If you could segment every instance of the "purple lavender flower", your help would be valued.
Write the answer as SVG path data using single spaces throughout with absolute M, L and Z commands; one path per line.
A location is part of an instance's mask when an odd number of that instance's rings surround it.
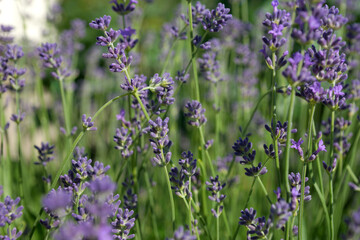
M 292 215 L 292 213 L 289 205 L 285 200 L 281 199 L 279 199 L 276 203 L 271 205 L 270 214 L 270 218 L 273 224 L 279 229 L 283 227 Z
M 38 50 L 40 58 L 43 62 L 44 67 L 49 68 L 55 68 L 55 69 L 60 67 L 62 60 L 62 58 L 60 57 L 56 57 L 60 52 L 60 50 L 57 45 L 56 43 L 44 43 L 36 50 Z
M 97 129 L 98 128 L 94 127 L 94 122 L 92 122 L 92 118 L 90 117 L 86 118 L 86 114 L 83 114 L 82 117 L 83 127 L 83 131 L 96 131 Z
M 244 140 L 240 137 L 234 144 L 232 147 L 236 156 L 241 156 L 242 158 L 242 160 L 240 160 L 240 164 L 244 165 L 251 164 L 252 164 L 254 160 L 256 155 L 256 152 L 253 148 L 252 150 L 252 145 L 247 136 Z
M 113 228 L 112 232 L 114 233 L 113 238 L 122 240 L 131 239 L 135 237 L 135 234 L 130 234 L 131 229 L 134 227 L 135 223 L 135 218 L 131 218 L 134 212 L 133 210 L 130 211 L 127 209 L 124 210 L 120 208 L 119 207 L 117 215 L 116 213 L 116 219 L 110 224 L 114 227 Z
M 330 83 L 338 83 L 343 81 L 347 79 L 348 75 L 345 73 L 347 70 L 346 56 L 344 53 L 340 53 L 339 49 L 334 49 L 332 48 L 328 50 L 324 49 L 322 50 L 318 50 L 313 46 L 308 49 L 307 53 L 309 57 L 306 57 L 305 64 L 311 64 L 311 69 L 315 77 L 320 81 L 327 81 Z
M 199 64 L 200 71 L 203 77 L 207 80 L 213 83 L 224 80 L 220 77 L 220 73 L 219 68 L 220 68 L 219 61 L 215 58 L 217 57 L 217 53 L 213 51 L 209 51 L 211 52 L 205 52 L 202 56 L 202 57 L 197 60 Z
M 25 117 L 25 113 L 24 112 L 22 113 L 16 114 L 12 114 L 12 117 L 11 115 L 10 120 L 16 123 L 17 124 L 19 124 L 23 121 Z
M 64 190 L 59 187 L 59 189 L 58 190 L 52 189 L 48 194 L 43 200 L 43 205 L 45 209 L 46 212 L 52 212 L 59 216 L 63 216 L 66 212 L 72 205 L 73 204 L 72 199 L 72 193 Z
M 288 59 L 289 65 L 282 73 L 284 77 L 286 77 L 291 86 L 297 87 L 296 86 L 309 82 L 313 82 L 317 79 L 311 75 L 311 71 L 309 69 L 305 64 L 301 66 L 300 64 L 303 59 L 303 57 L 300 52 L 296 52 L 292 57 Z M 299 72 L 299 70 L 300 66 L 301 68 Z
M 54 159 L 53 155 L 54 151 L 53 151 L 55 147 L 54 145 L 50 145 L 47 141 L 46 143 L 42 142 L 41 143 L 41 147 L 35 146 L 34 146 L 37 151 L 38 151 L 39 157 L 38 155 L 39 162 L 35 162 L 35 164 L 41 164 L 44 166 L 46 166 L 47 163 Z
M 304 84 L 303 86 L 299 87 L 298 86 L 298 91 L 297 95 L 301 97 L 311 104 L 315 104 L 319 102 L 321 102 L 323 94 L 324 94 L 325 90 L 321 87 L 321 83 L 317 81 L 315 81 L 313 82 Z
M 286 39 L 284 38 L 280 38 L 278 37 L 283 35 L 282 33 L 286 27 L 290 26 L 290 13 L 288 13 L 284 10 L 280 10 L 277 8 L 279 4 L 278 0 L 273 0 L 272 3 L 273 8 L 273 12 L 272 14 L 268 13 L 266 14 L 266 18 L 263 22 L 263 25 L 267 27 L 269 29 L 268 34 L 270 35 L 270 39 L 264 36 L 262 38 L 265 45 L 273 52 L 277 50 L 286 43 Z
M 342 110 L 346 109 L 350 106 L 346 103 L 347 98 L 347 94 L 342 91 L 343 90 L 343 86 L 340 84 L 339 84 L 332 87 L 331 87 L 325 91 L 325 92 L 322 97 L 322 102 L 325 106 L 329 107 L 332 111 L 335 111 L 339 109 Z
M 351 142 L 350 140 L 352 136 L 352 133 L 346 134 L 347 133 L 346 129 L 350 126 L 351 122 L 341 117 L 342 118 L 336 118 L 335 120 L 334 133 L 334 149 L 336 153 L 336 154 L 345 156 L 348 152 L 350 150 Z M 323 134 L 329 138 L 331 133 L 331 120 L 329 117 L 328 121 L 323 121 L 322 124 L 325 128 Z M 325 143 L 330 144 L 329 140 Z
M 265 166 L 264 165 L 263 167 L 261 162 L 257 165 L 259 166 L 253 166 L 250 168 L 245 168 L 245 175 L 249 176 L 250 177 L 254 177 L 263 175 L 268 172 L 267 171 L 267 170 Z
M 296 173 L 291 172 L 288 176 L 289 181 L 292 195 L 295 195 L 292 193 L 297 193 L 297 199 L 298 203 L 300 201 L 301 191 L 301 183 L 302 185 L 301 177 L 300 173 Z M 311 199 L 310 190 L 310 186 L 305 186 L 304 195 L 304 200 L 306 201 L 310 201 Z M 309 181 L 308 180 L 307 176 L 306 178 L 305 176 L 305 182 Z
M 172 144 L 173 143 L 169 140 L 168 133 L 169 132 L 168 125 L 169 118 L 167 118 L 163 120 L 159 117 L 154 121 L 150 120 L 149 123 L 150 127 L 149 132 L 150 138 L 151 136 L 150 142 L 154 152 L 155 156 L 152 160 L 153 164 L 160 166 L 161 166 L 165 165 L 169 163 L 171 158 L 171 153 L 169 149 Z M 164 154 L 164 158 L 163 160 L 163 156 Z
M 242 225 L 243 225 L 249 228 L 250 225 L 254 224 L 255 220 L 256 214 L 257 213 L 255 209 L 251 208 L 250 209 L 246 208 L 245 210 L 241 210 L 241 217 L 239 217 L 239 224 Z
M 189 74 L 185 73 L 185 70 L 181 71 L 177 71 L 177 75 L 175 76 L 175 80 L 180 81 L 182 83 L 186 83 L 190 76 Z
M 130 13 L 135 10 L 136 4 L 139 2 L 136 0 L 131 0 L 127 3 L 129 4 L 121 3 L 120 4 L 118 0 L 117 0 L 112 0 L 109 2 L 113 4 L 112 7 L 113 11 L 120 15 L 126 15 Z
M 186 196 L 190 196 L 191 193 L 190 192 L 188 188 L 189 186 L 189 182 L 187 181 L 188 177 L 184 172 L 183 169 L 180 169 L 180 171 L 177 167 L 173 167 L 169 173 L 170 178 L 170 182 L 172 183 L 171 189 L 173 189 L 176 195 L 180 197 L 181 198 L 185 198 Z
M 214 179 L 211 175 L 210 179 L 210 183 L 209 181 L 206 181 L 207 188 L 206 189 L 211 192 L 211 194 L 208 198 L 212 201 L 213 201 L 217 204 L 219 204 L 219 211 L 215 211 L 213 208 L 211 211 L 213 213 L 214 217 L 218 218 L 222 212 L 223 208 L 222 202 L 226 197 L 226 195 L 222 194 L 220 194 L 220 191 L 225 187 L 226 183 L 221 184 L 219 180 L 219 176 L 216 176 Z
M 255 219 L 254 224 L 248 226 L 248 229 L 247 234 L 250 235 L 254 235 L 249 239 L 264 239 L 269 232 L 269 230 L 272 224 L 270 219 L 266 220 L 265 217 L 262 217 Z
M 118 127 L 116 130 L 116 134 L 114 137 L 114 142 L 118 145 L 114 148 L 120 150 L 121 154 L 123 158 L 127 158 L 131 156 L 133 154 L 133 150 L 130 150 L 130 146 L 131 146 L 133 142 L 132 139 L 132 132 L 127 128 L 122 127 L 119 129 Z
M 22 51 L 22 47 L 21 47 L 17 45 L 7 45 L 7 49 L 5 53 L 6 58 L 10 60 L 16 61 L 24 56 L 24 52 Z
M 109 176 L 105 176 L 102 178 L 96 178 L 92 181 L 90 182 L 88 187 L 93 194 L 96 195 L 103 195 L 107 196 L 111 193 L 116 189 L 116 184 L 111 180 Z
M 173 104 L 175 100 L 173 97 L 174 82 L 172 78 L 169 73 L 164 73 L 162 77 L 159 76 L 159 74 L 156 74 L 150 79 L 149 86 L 150 91 L 156 94 L 157 101 L 161 104 L 165 105 L 169 105 Z
M 20 203 L 20 199 L 19 197 L 13 200 L 10 196 L 6 196 L 4 200 L 4 202 L 0 202 L 0 227 L 4 227 L 7 223 L 9 225 L 11 224 L 17 219 L 21 217 L 22 215 L 23 206 L 16 206 Z
M 210 11 L 209 10 L 205 11 L 202 23 L 204 30 L 212 32 L 218 32 L 223 29 L 227 22 L 232 19 L 232 15 L 230 13 L 229 15 L 230 10 L 229 8 L 225 8 L 225 5 L 221 3 L 218 3 L 217 8 Z
M 347 233 L 346 234 L 345 239 L 353 239 L 357 237 L 360 233 L 360 208 L 353 212 L 352 213 L 350 219 L 349 217 L 345 220 L 348 227 Z
M 275 159 L 275 152 L 273 144 L 270 144 L 269 147 L 265 144 L 263 145 L 265 153 L 269 158 L 274 159 Z
M 194 175 L 196 173 L 197 167 L 197 160 L 193 158 L 193 154 L 189 151 L 188 152 L 184 151 L 181 155 L 181 157 L 183 158 L 179 159 L 179 164 L 182 168 L 183 173 L 190 177 Z
M 104 17 L 97 18 L 89 23 L 89 26 L 94 29 L 101 30 L 105 31 L 109 26 L 111 21 L 111 17 L 106 15 L 102 16 Z
M 309 157 L 309 161 L 311 161 L 315 160 L 317 156 L 319 153 L 320 152 L 322 151 L 326 152 L 326 148 L 324 144 L 322 139 L 320 139 L 318 147 L 318 149 L 312 153 L 313 154 Z
M 208 140 L 207 140 L 204 146 L 204 149 L 207 150 L 211 148 L 214 142 L 214 140 L 212 139 Z
M 291 148 L 292 148 L 298 151 L 299 154 L 302 160 L 304 158 L 303 149 L 302 150 L 301 145 L 304 141 L 300 138 L 297 143 L 294 139 L 291 139 L 291 145 L 292 143 Z
M 193 101 L 188 101 L 185 106 L 185 116 L 189 118 L 188 123 L 189 125 L 199 127 L 206 123 L 207 119 L 205 116 L 205 111 L 207 111 L 203 108 L 202 107 L 201 103 L 195 100 L 191 100 Z
M 121 28 L 120 31 L 122 38 L 120 38 L 120 41 L 122 45 L 122 48 L 126 50 L 127 51 L 129 51 L 134 48 L 138 41 L 138 39 L 132 39 L 132 37 L 136 32 L 136 30 L 129 27 L 122 30 Z
M 58 48 L 56 43 L 44 43 L 40 46 L 42 47 L 37 48 L 40 59 L 43 61 L 43 65 L 45 68 L 49 68 L 54 70 L 56 70 L 51 73 L 53 77 L 59 80 L 63 80 L 66 77 L 70 76 L 70 72 L 65 68 L 61 68 L 61 65 L 63 60 L 61 56 L 57 56 L 60 54 L 60 49 Z
M 119 30 L 113 30 L 111 27 L 110 30 L 106 31 L 105 32 L 105 36 L 101 36 L 97 37 L 97 40 L 96 45 L 103 46 L 109 46 L 115 42 L 118 38 L 120 35 L 121 31 Z
M 126 194 L 124 194 L 124 206 L 126 209 L 133 210 L 135 211 L 137 208 L 138 200 L 137 193 L 136 195 L 133 191 L 134 183 L 132 174 L 130 177 L 126 178 L 124 182 L 122 184 L 127 190 L 126 189 Z
M 297 15 L 295 19 L 295 23 L 298 27 L 294 27 L 291 36 L 296 40 L 302 45 L 305 45 L 312 42 L 313 40 L 317 40 L 320 36 L 322 32 L 321 25 L 321 19 L 325 16 L 327 11 L 322 7 L 323 3 L 321 2 L 316 4 L 316 6 L 310 9 L 307 9 L 305 4 L 300 4 L 303 5 L 297 9 Z
M 287 134 L 287 130 L 288 124 L 289 123 L 285 122 L 282 124 L 279 120 L 276 124 L 276 126 L 274 126 L 273 120 L 271 126 L 265 125 L 265 129 L 271 134 L 272 139 L 276 139 L 278 142 L 280 146 L 284 146 L 285 142 L 286 144 Z M 297 129 L 293 129 L 292 128 L 291 133 L 296 133 L 297 131 Z
M 190 231 L 189 230 L 185 230 L 183 226 L 180 226 L 174 233 L 174 237 L 169 239 L 170 240 L 195 240 L 197 239 L 196 236 L 192 235 Z
M 139 93 L 141 98 L 143 98 L 146 96 L 147 92 L 148 91 L 142 90 L 143 88 L 147 87 L 146 81 L 147 79 L 147 77 L 143 75 L 140 75 L 140 76 L 136 74 L 130 81 L 125 77 L 125 82 L 119 86 L 123 89 L 123 90 L 131 92 L 135 91 L 136 88 Z
M 326 172 L 330 174 L 331 173 L 336 169 L 337 160 L 336 158 L 332 161 L 334 162 L 330 165 L 327 165 L 326 162 L 323 161 L 323 166 Z
M 207 9 L 205 5 L 201 4 L 201 2 L 197 1 L 199 2 L 196 2 L 195 6 L 192 6 L 192 11 L 193 27 L 195 27 L 203 21 L 205 15 L 209 10 Z M 185 15 L 181 15 L 182 20 L 186 23 L 185 24 L 189 25 L 189 19 L 186 18 Z
M 323 28 L 325 29 L 330 28 L 334 30 L 340 29 L 343 26 L 348 22 L 348 20 L 345 16 L 344 18 L 340 13 L 339 9 L 334 6 L 333 5 L 330 9 L 327 4 L 326 6 L 325 4 L 324 9 L 326 10 L 326 14 L 321 18 L 320 22 Z

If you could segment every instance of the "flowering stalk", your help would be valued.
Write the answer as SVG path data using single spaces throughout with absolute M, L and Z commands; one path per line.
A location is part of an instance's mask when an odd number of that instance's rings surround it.
M 299 240 L 302 239 L 303 224 L 304 206 L 305 187 L 305 183 L 307 167 L 307 162 L 303 159 L 302 158 L 303 162 L 302 176 L 301 187 L 300 208 L 299 215 Z M 312 144 L 312 137 L 311 132 L 312 134 L 312 128 L 313 120 L 315 109 L 315 105 L 310 103 L 308 132 L 308 141 L 307 150 L 309 155 L 309 157 L 312 152 L 311 148 Z
M 171 186 L 170 179 L 166 165 L 164 165 L 163 168 L 165 173 L 168 189 L 169 196 L 170 200 L 171 207 L 172 219 L 172 229 L 175 230 L 175 209 L 174 200 L 173 198 Z M 165 160 L 162 152 L 162 156 L 164 163 L 165 161 Z
M 254 178 L 250 188 L 250 192 L 249 192 L 245 205 L 246 206 L 242 209 L 246 209 L 248 205 L 249 201 L 253 191 L 254 186 L 256 179 L 257 178 Z M 236 240 L 236 238 L 240 229 L 240 226 L 242 225 L 238 224 L 233 237 L 232 240 Z
M 274 67 L 273 65 L 272 74 L 272 104 L 273 108 L 272 113 L 272 120 L 275 125 L 271 127 L 273 127 L 275 130 L 275 126 L 277 122 L 276 105 L 276 56 L 274 51 L 272 54 L 272 60 Z M 278 178 L 278 182 L 280 186 L 281 184 L 281 180 L 280 165 L 279 158 L 278 145 L 278 141 L 276 137 L 272 139 L 274 140 L 273 141 L 275 154 L 275 163 L 277 170 Z
M 295 90 L 296 90 L 294 86 L 292 86 L 291 89 L 290 103 L 288 113 L 288 117 L 287 121 L 288 125 L 287 132 L 286 146 L 285 151 L 285 162 L 284 173 L 285 185 L 288 193 L 290 190 L 289 180 L 287 176 L 289 175 L 289 166 L 290 148 L 291 132 L 292 126 L 292 122 L 294 109 L 295 95 Z
M 144 171 L 145 182 L 146 184 L 146 188 L 148 192 L 149 196 L 149 200 L 151 212 L 152 222 L 154 230 L 155 239 L 159 240 L 160 239 L 159 236 L 157 224 L 156 217 L 154 209 L 154 200 L 152 187 L 150 181 L 149 175 L 147 171 Z
M 66 156 L 60 164 L 60 168 L 57 172 L 53 181 L 51 185 L 51 189 L 56 188 L 59 179 L 61 174 L 63 173 L 66 167 L 66 164 L 70 161 L 72 154 L 74 151 L 76 147 L 82 139 L 87 131 L 84 129 L 80 132 L 75 140 Z M 115 97 L 104 104 L 94 115 L 92 119 L 94 120 L 102 111 L 114 102 L 130 94 L 131 93 L 128 93 Z M 43 211 L 43 208 L 41 208 L 33 224 L 31 231 L 29 235 L 29 239 L 32 239 L 32 237 L 35 231 L 36 226 L 39 221 Z
M 256 176 L 255 178 L 258 182 L 260 184 L 261 188 L 267 199 L 270 205 L 272 204 L 272 202 L 264 185 L 262 181 L 259 176 Z
M 192 42 L 193 38 L 194 38 L 193 33 L 194 29 L 193 28 L 192 9 L 192 7 L 191 0 L 186 0 L 188 1 L 188 5 L 189 23 L 190 30 L 189 33 L 189 41 L 191 57 L 191 63 L 193 70 L 194 77 L 195 91 L 196 100 L 200 102 L 200 91 L 199 87 L 197 71 L 197 67 L 196 62 L 195 62 L 193 57 L 194 51 L 194 46 Z
M 2 132 L 0 133 L 1 135 L 0 157 L 0 161 L 2 169 L 2 173 L 4 186 L 4 195 L 6 196 L 11 195 L 11 186 L 10 188 L 11 182 L 11 171 L 9 171 L 11 168 L 11 164 L 9 154 L 9 147 L 8 140 L 6 144 L 7 149 L 7 153 L 5 157 L 4 150 L 4 140 L 7 140 L 7 135 L 5 127 L 5 112 L 3 106 L 3 102 L 2 93 L 0 96 L 0 121 Z
M 330 224 L 330 239 L 333 240 L 335 239 L 334 218 L 334 205 L 333 186 L 333 173 L 332 171 L 329 175 L 329 194 L 330 200 L 329 204 Z M 330 154 L 329 165 L 331 165 L 331 159 L 334 159 L 334 134 L 335 116 L 335 112 L 336 111 L 332 110 L 331 115 L 331 119 L 330 146 Z

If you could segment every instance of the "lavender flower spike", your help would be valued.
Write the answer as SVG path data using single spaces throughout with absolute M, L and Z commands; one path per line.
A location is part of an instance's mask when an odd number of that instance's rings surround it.
M 96 131 L 97 129 L 96 127 L 92 127 L 94 126 L 94 122 L 92 122 L 92 118 L 90 117 L 86 118 L 86 114 L 84 114 L 82 115 L 83 129 L 85 131 Z
M 206 123 L 207 119 L 205 116 L 205 111 L 207 111 L 203 108 L 202 107 L 201 103 L 195 100 L 194 100 L 187 102 L 185 106 L 185 116 L 189 118 L 188 123 L 189 125 L 199 127 L 205 123 Z
M 301 145 L 304 141 L 300 138 L 298 142 L 297 142 L 293 139 L 291 139 L 291 145 L 292 143 L 291 148 L 292 148 L 298 151 L 299 154 L 302 160 L 304 159 L 303 150 L 301 147 Z
M 109 26 L 111 21 L 111 17 L 106 15 L 102 16 L 104 17 L 97 18 L 89 23 L 89 26 L 94 29 L 101 30 L 105 31 Z
M 217 9 L 210 10 L 212 11 L 207 10 L 204 15 L 204 17 L 202 21 L 202 23 L 204 30 L 212 32 L 218 32 L 223 29 L 227 22 L 228 21 L 232 19 L 232 15 L 230 13 L 229 15 L 230 10 L 229 8 L 225 8 L 225 5 L 219 2 L 216 8 Z

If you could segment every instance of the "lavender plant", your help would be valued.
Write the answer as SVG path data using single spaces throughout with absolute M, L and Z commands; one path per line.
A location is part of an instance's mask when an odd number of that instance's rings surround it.
M 359 115 L 360 37 L 359 9 L 354 1 L 253 0 L 207 1 L 181 1 L 176 6 L 170 1 L 113 0 L 107 3 L 88 2 L 86 7 L 75 1 L 46 6 L 47 18 L 39 41 L 30 39 L 27 30 L 30 25 L 21 4 L 23 38 L 18 37 L 19 27 L 0 23 L 0 183 L 0 239 L 201 239 L 357 239 L 359 235 L 359 163 L 360 119 Z

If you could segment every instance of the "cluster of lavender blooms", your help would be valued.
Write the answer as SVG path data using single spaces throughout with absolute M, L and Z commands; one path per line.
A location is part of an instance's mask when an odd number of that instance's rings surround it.
M 334 132 L 334 143 L 335 157 L 343 156 L 344 157 L 346 156 L 351 146 L 350 139 L 351 139 L 353 134 L 346 131 L 351 125 L 351 121 L 347 120 L 342 117 L 335 119 Z M 331 119 L 328 119 L 328 121 L 322 121 L 322 124 L 324 128 L 323 135 L 329 139 L 331 132 Z M 326 141 L 327 144 L 330 144 L 330 141 Z
M 42 225 L 53 232 L 55 239 L 81 239 L 85 238 L 110 239 L 133 239 L 135 235 L 131 234 L 131 230 L 135 224 L 135 218 L 132 217 L 134 211 L 127 208 L 120 208 L 121 201 L 119 199 L 119 195 L 113 195 L 116 189 L 116 185 L 106 173 L 110 168 L 97 161 L 92 166 L 92 160 L 87 158 L 81 149 L 77 148 L 74 154 L 71 170 L 67 174 L 60 176 L 61 185 L 57 189 L 53 189 L 44 197 L 43 202 L 44 209 L 48 216 L 46 219 L 41 220 Z
M 239 224 L 247 228 L 247 235 L 253 239 L 259 239 L 267 237 L 271 228 L 274 227 L 278 229 L 284 230 L 286 224 L 289 220 L 291 216 L 296 216 L 299 209 L 300 200 L 301 194 L 301 178 L 300 173 L 290 173 L 288 176 L 291 188 L 290 195 L 290 201 L 288 202 L 281 197 L 281 190 L 279 187 L 275 192 L 277 201 L 273 204 L 271 204 L 270 211 L 270 215 L 268 219 L 264 217 L 256 218 L 257 211 L 253 208 L 242 210 L 241 213 Z M 304 201 L 311 201 L 310 186 L 305 186 L 304 195 Z M 295 237 L 298 233 L 298 228 L 295 224 L 292 229 L 292 233 Z M 305 180 L 307 183 L 308 179 L 306 176 Z
M 304 158 L 304 152 L 301 146 L 304 141 L 300 138 L 297 142 L 293 139 L 291 139 L 291 144 L 292 142 L 291 148 L 295 149 L 299 155 L 301 160 L 306 162 L 310 161 L 314 161 L 318 155 L 321 151 L 325 152 L 327 151 L 322 139 L 319 139 L 318 144 L 318 148 L 313 153 L 309 155 L 307 159 Z
M 15 224 L 16 219 L 17 219 L 21 218 L 22 214 L 23 206 L 18 206 L 20 202 L 20 198 L 13 199 L 12 200 L 10 196 L 6 196 L 4 200 L 4 202 L 0 202 L 0 226 L 1 232 L 5 232 L 5 235 L 0 235 L 0 239 L 5 239 L 5 240 L 9 239 L 14 240 L 19 239 L 22 235 L 22 231 L 20 231 L 14 226 Z M 0 188 L 0 197 L 3 193 L 3 189 L 1 185 Z
M 199 127 L 206 123 L 207 119 L 205 116 L 205 113 L 206 109 L 202 108 L 202 107 L 201 103 L 195 100 L 194 100 L 187 102 L 185 105 L 185 115 L 189 120 L 188 119 L 188 124 L 192 126 Z
M 1 45 L 1 48 L 3 52 L 0 56 L 0 76 L 1 80 L 0 87 L 0 94 L 1 96 L 9 90 L 19 93 L 24 89 L 25 83 L 24 75 L 26 72 L 26 68 L 20 68 L 19 63 L 24 56 L 24 53 L 21 46 L 14 44 Z M 21 112 L 20 107 L 18 107 L 17 110 L 18 112 L 14 113 L 9 119 L 17 124 L 20 124 L 23 120 L 25 116 L 25 112 Z M 4 32 L 10 32 L 12 28 L 8 26 L 2 26 Z M 5 131 L 10 126 L 7 122 L 5 125 L 0 127 Z M 9 38 L 8 40 L 9 44 L 11 42 Z
M 178 162 L 180 166 L 180 169 L 176 167 L 171 168 L 171 170 L 169 174 L 170 176 L 170 180 L 172 183 L 172 187 L 170 187 L 174 190 L 175 194 L 181 198 L 190 197 L 192 196 L 191 189 L 189 189 L 189 180 L 190 182 L 192 177 L 199 177 L 195 175 L 197 171 L 197 160 L 193 158 L 193 154 L 189 151 L 187 152 L 183 152 L 181 155 L 182 159 L 181 157 Z
M 210 177 L 210 181 L 206 181 L 207 190 L 211 192 L 211 194 L 208 198 L 212 201 L 216 203 L 216 205 L 217 209 L 211 209 L 211 211 L 213 215 L 215 218 L 219 218 L 223 210 L 224 206 L 223 207 L 223 202 L 226 197 L 226 195 L 225 195 L 220 192 L 226 185 L 226 183 L 222 183 L 219 181 L 219 177 L 218 175 L 214 178 L 215 177 Z
M 50 73 L 54 78 L 60 80 L 58 81 L 63 81 L 66 77 L 70 76 L 70 73 L 67 68 L 63 66 L 63 58 L 60 54 L 61 50 L 56 43 L 43 43 L 38 49 L 38 53 L 40 58 L 43 62 L 43 67 L 54 70 Z
M 276 126 L 274 126 L 274 122 L 272 121 L 270 126 L 266 124 L 265 129 L 271 134 L 271 138 L 275 141 L 276 140 L 278 144 L 278 154 L 279 156 L 282 152 L 281 148 L 286 146 L 287 132 L 288 124 L 287 122 L 281 123 L 281 121 L 277 121 Z M 268 147 L 265 143 L 264 145 L 264 149 L 267 156 L 274 159 L 275 157 L 275 149 L 273 144 L 270 144 Z M 290 132 L 292 133 L 296 133 L 298 129 L 291 129 Z
M 253 147 L 253 143 L 249 141 L 248 136 L 243 139 L 240 137 L 234 144 L 232 147 L 234 151 L 235 156 L 239 156 L 242 158 L 239 162 L 240 164 L 244 165 L 248 165 L 252 166 L 249 168 L 245 168 L 245 175 L 249 176 L 250 177 L 256 177 L 262 175 L 264 175 L 267 171 L 267 167 L 263 166 L 261 162 L 258 163 L 258 165 L 254 165 L 254 161 L 256 156 L 256 151 Z
M 166 165 L 170 162 L 172 154 L 170 150 L 171 144 L 172 146 L 172 142 L 169 138 L 168 134 L 169 130 L 168 125 L 169 119 L 168 117 L 163 120 L 159 117 L 154 121 L 150 120 L 149 123 L 150 126 L 146 129 L 144 131 L 149 133 L 150 137 L 150 143 L 153 149 L 153 153 L 156 155 L 151 160 L 154 166 L 162 166 Z

